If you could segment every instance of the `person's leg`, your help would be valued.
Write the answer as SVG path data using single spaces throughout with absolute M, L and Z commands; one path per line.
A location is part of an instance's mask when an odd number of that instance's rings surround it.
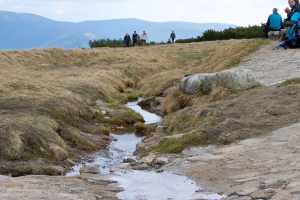
M 265 37 L 267 40 L 268 36 L 269 26 L 266 25 L 265 28 Z

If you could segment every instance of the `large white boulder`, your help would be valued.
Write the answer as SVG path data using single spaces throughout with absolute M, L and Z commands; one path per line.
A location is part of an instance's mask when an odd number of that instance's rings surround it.
M 219 72 L 213 73 L 209 73 L 197 74 L 186 77 L 180 80 L 179 88 L 186 94 L 193 94 L 199 91 L 203 91 L 204 93 L 208 93 L 215 89 L 216 87 L 221 86 L 225 87 L 225 88 L 238 90 L 249 89 L 256 86 L 260 85 L 260 84 L 255 74 L 251 70 L 247 69 L 230 69 L 232 70 L 227 70 Z

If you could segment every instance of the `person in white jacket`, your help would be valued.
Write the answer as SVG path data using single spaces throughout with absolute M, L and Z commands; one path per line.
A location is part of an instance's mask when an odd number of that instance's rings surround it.
M 145 31 L 143 31 L 143 32 L 140 36 L 140 38 L 142 42 L 143 43 L 147 43 L 148 41 L 147 35 Z

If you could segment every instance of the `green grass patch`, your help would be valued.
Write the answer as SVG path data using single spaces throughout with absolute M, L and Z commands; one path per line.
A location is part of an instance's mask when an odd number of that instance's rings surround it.
M 135 128 L 137 132 L 144 132 L 146 128 L 144 123 L 140 122 L 136 122 L 134 125 Z
M 199 145 L 206 145 L 211 144 L 215 141 L 217 140 L 217 136 L 211 135 L 201 131 L 195 131 L 190 133 L 185 134 L 181 137 L 177 138 L 167 138 L 161 139 L 158 145 L 149 148 L 149 152 L 174 153 L 179 153 L 186 148 Z
M 300 78 L 292 78 L 294 79 L 289 79 L 285 81 L 282 83 L 280 84 L 283 85 L 298 84 L 300 83 Z
M 98 130 L 97 132 L 107 135 L 109 135 L 110 131 L 111 133 L 111 129 L 112 128 L 108 127 L 101 125 Z
M 126 95 L 128 100 L 130 101 L 137 100 L 139 96 L 139 93 L 135 90 L 132 88 L 126 88 L 124 91 L 124 92 Z
M 70 147 L 79 149 L 80 150 L 89 151 L 93 151 L 97 150 L 97 145 L 91 141 L 84 137 L 77 131 L 74 128 L 66 127 L 59 132 L 60 137 L 64 139 Z

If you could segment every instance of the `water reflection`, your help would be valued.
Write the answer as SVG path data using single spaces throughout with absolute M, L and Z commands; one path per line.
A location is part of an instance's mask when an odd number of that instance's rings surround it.
M 145 121 L 145 124 L 149 124 L 156 123 L 160 121 L 161 121 L 162 117 L 153 113 L 147 112 L 149 111 L 143 110 L 138 104 L 137 106 L 137 102 L 128 102 L 125 106 L 130 108 L 134 110 L 142 115 Z M 141 99 L 140 97 L 138 101 L 142 100 Z
M 150 171 L 147 172 L 143 171 L 132 171 L 125 173 L 119 172 L 114 179 L 121 183 L 121 187 L 125 188 L 125 192 L 118 193 L 118 197 L 121 199 L 126 199 L 130 200 L 139 199 L 164 200 L 171 199 L 176 199 L 180 200 L 193 198 L 193 196 L 196 190 L 199 189 L 194 182 L 190 180 L 183 176 L 175 175 L 174 174 L 165 172 L 161 173 L 157 173 Z

